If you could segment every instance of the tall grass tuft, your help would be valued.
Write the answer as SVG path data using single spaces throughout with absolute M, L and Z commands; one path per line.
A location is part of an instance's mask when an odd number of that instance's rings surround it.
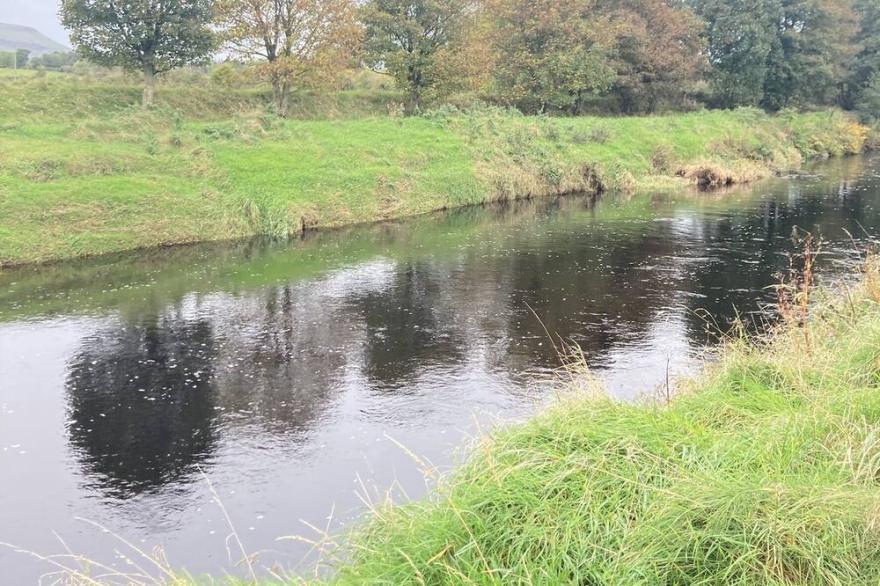
M 241 213 L 253 234 L 275 238 L 285 238 L 293 233 L 289 219 L 284 211 L 271 206 L 258 199 L 246 198 L 241 202 Z

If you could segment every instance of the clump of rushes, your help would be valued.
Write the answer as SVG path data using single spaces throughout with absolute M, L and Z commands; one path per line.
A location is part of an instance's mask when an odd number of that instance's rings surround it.
M 860 584 L 880 584 L 880 313 L 877 265 L 873 265 L 859 289 L 818 301 L 805 322 L 787 319 L 765 340 L 732 339 L 706 374 L 686 386 L 669 405 L 623 403 L 577 391 L 529 423 L 500 430 L 479 445 L 463 468 L 442 484 L 432 500 L 377 510 L 374 518 L 355 532 L 334 580 L 341 584 Z M 809 328 L 811 344 L 804 344 L 804 328 Z

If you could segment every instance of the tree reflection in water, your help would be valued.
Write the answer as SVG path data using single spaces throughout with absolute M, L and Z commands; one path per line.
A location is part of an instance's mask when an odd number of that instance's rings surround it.
M 184 478 L 193 473 L 197 465 L 209 458 L 217 441 L 213 330 L 208 320 L 184 321 L 171 314 L 148 316 L 90 338 L 70 363 L 67 384 L 69 400 L 69 436 L 88 478 L 115 498 L 126 498 Z

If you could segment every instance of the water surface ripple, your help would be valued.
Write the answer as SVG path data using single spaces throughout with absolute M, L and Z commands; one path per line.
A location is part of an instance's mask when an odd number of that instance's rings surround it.
M 224 542 L 229 531 L 199 471 L 211 479 L 250 551 L 261 551 L 260 563 L 294 566 L 308 548 L 276 537 L 310 533 L 303 522 L 336 528 L 363 512 L 361 478 L 371 499 L 395 485 L 398 495 L 422 496 L 426 485 L 418 467 L 398 443 L 447 470 L 463 437 L 496 421 L 523 418 L 551 397 L 557 355 L 544 330 L 577 343 L 613 393 L 627 399 L 655 391 L 667 376 L 693 371 L 713 338 L 706 324 L 727 325 L 736 314 L 754 317 L 774 296 L 767 288 L 787 266 L 795 226 L 823 237 L 820 273 L 825 282 L 850 276 L 857 257 L 851 237 L 863 241 L 880 226 L 880 159 L 853 158 L 819 165 L 812 174 L 772 180 L 725 194 L 639 195 L 625 199 L 561 198 L 463 210 L 411 220 L 315 234 L 291 244 L 252 241 L 143 252 L 0 273 L 0 539 L 43 553 L 62 553 L 55 530 L 72 549 L 124 568 L 112 539 L 76 517 L 101 523 L 146 548 L 163 545 L 172 564 L 196 572 L 231 570 Z M 0 548 L 0 573 L 9 584 L 29 583 L 50 569 L 21 554 Z

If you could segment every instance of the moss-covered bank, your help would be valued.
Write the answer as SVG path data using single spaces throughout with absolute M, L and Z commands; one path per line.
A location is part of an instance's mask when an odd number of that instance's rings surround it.
M 345 552 L 353 557 L 337 567 L 337 584 L 875 584 L 880 581 L 880 279 L 871 269 L 862 289 L 825 300 L 803 327 L 793 322 L 763 342 L 732 341 L 722 353 L 719 362 L 667 406 L 663 401 L 642 405 L 616 403 L 581 390 L 526 424 L 500 431 L 483 441 L 467 463 L 428 501 L 379 510 L 367 525 L 354 533 Z
M 252 110 L 240 95 L 231 105 L 210 93 L 189 96 L 199 107 L 173 108 L 169 105 L 149 113 L 126 105 L 129 98 L 108 88 L 84 94 L 103 103 L 102 114 L 64 93 L 65 86 L 47 86 L 49 94 L 28 95 L 28 108 L 0 108 L 0 266 L 63 259 L 145 247 L 244 237 L 256 234 L 287 236 L 308 229 L 387 219 L 489 201 L 582 191 L 623 190 L 702 184 L 708 186 L 747 181 L 800 166 L 804 159 L 860 152 L 868 143 L 868 130 L 839 112 L 769 115 L 753 110 L 705 112 L 642 118 L 530 118 L 495 109 L 438 111 L 418 118 L 369 117 L 352 119 L 282 120 Z M 35 113 L 35 105 L 50 99 L 43 114 Z M 179 102 L 185 104 L 187 95 L 169 94 Z

